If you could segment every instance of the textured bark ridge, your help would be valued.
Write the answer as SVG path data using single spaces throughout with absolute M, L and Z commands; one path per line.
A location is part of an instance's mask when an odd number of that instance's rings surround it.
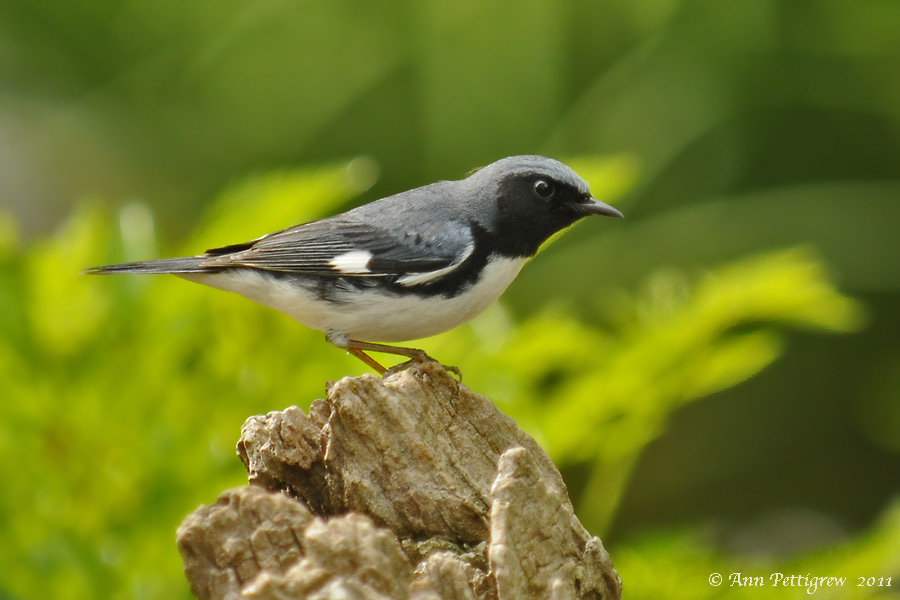
M 426 363 L 383 379 L 370 375 L 344 379 L 329 387 L 327 400 L 315 400 L 308 416 L 296 407 L 251 418 L 244 425 L 237 450 L 250 475 L 250 485 L 223 493 L 216 504 L 202 507 L 186 518 L 178 530 L 178 545 L 193 592 L 201 599 L 472 599 L 613 599 L 621 596 L 621 583 L 599 538 L 590 536 L 577 520 L 559 472 L 541 447 L 484 397 L 469 391 L 435 363 Z

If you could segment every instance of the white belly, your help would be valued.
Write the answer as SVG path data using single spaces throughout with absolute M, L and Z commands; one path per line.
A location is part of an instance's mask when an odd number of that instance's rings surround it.
M 502 294 L 517 275 L 527 259 L 496 259 L 486 267 L 480 279 L 460 294 L 452 298 L 425 299 L 414 295 L 405 296 L 389 295 L 370 290 L 359 291 L 353 300 L 333 303 L 320 300 L 314 294 L 299 287 L 285 279 L 278 279 L 250 269 L 207 274 L 185 274 L 179 276 L 215 288 L 234 292 L 284 313 L 313 329 L 341 334 L 355 340 L 381 342 L 398 342 L 419 339 L 447 331 L 467 322 L 480 313 Z

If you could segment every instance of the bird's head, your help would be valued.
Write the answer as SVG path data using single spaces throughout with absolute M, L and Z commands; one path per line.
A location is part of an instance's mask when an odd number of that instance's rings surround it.
M 595 215 L 622 217 L 621 213 L 611 206 L 592 197 L 587 182 L 570 168 L 558 161 L 540 156 L 514 156 L 497 161 L 473 173 L 467 180 L 482 209 L 480 224 L 495 236 L 498 250 L 513 256 L 531 256 L 552 235 L 586 216 Z

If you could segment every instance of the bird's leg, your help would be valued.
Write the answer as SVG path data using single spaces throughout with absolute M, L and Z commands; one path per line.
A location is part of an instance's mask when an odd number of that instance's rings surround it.
M 361 349 L 355 348 L 347 348 L 348 353 L 360 359 L 369 366 L 377 371 L 380 375 L 384 376 L 387 374 L 388 370 L 373 358 L 364 353 Z
M 423 350 L 363 341 L 350 339 L 347 344 L 347 350 L 354 349 L 392 354 L 405 357 L 419 362 L 436 361 L 428 355 Z
M 356 357 L 383 376 L 387 373 L 388 369 L 383 366 L 374 359 L 363 352 L 363 349 L 351 344 L 352 341 L 344 334 L 331 330 L 326 332 L 326 341 L 331 344 L 337 347 L 345 350 L 350 354 Z
M 416 362 L 438 362 L 422 350 L 355 340 L 347 340 L 346 350 L 380 372 L 384 376 L 392 374 L 406 369 Z M 410 360 L 386 370 L 370 357 L 363 352 L 370 351 L 392 354 L 406 357 Z M 461 381 L 461 371 L 455 366 L 440 365 L 445 369 L 455 373 Z

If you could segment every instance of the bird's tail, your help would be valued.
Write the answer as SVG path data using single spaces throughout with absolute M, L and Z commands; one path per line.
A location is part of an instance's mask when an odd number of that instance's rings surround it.
M 144 261 L 110 265 L 93 267 L 83 270 L 82 274 L 116 274 L 121 273 L 144 274 L 174 274 L 202 272 L 211 270 L 200 265 L 209 257 L 197 256 Z

